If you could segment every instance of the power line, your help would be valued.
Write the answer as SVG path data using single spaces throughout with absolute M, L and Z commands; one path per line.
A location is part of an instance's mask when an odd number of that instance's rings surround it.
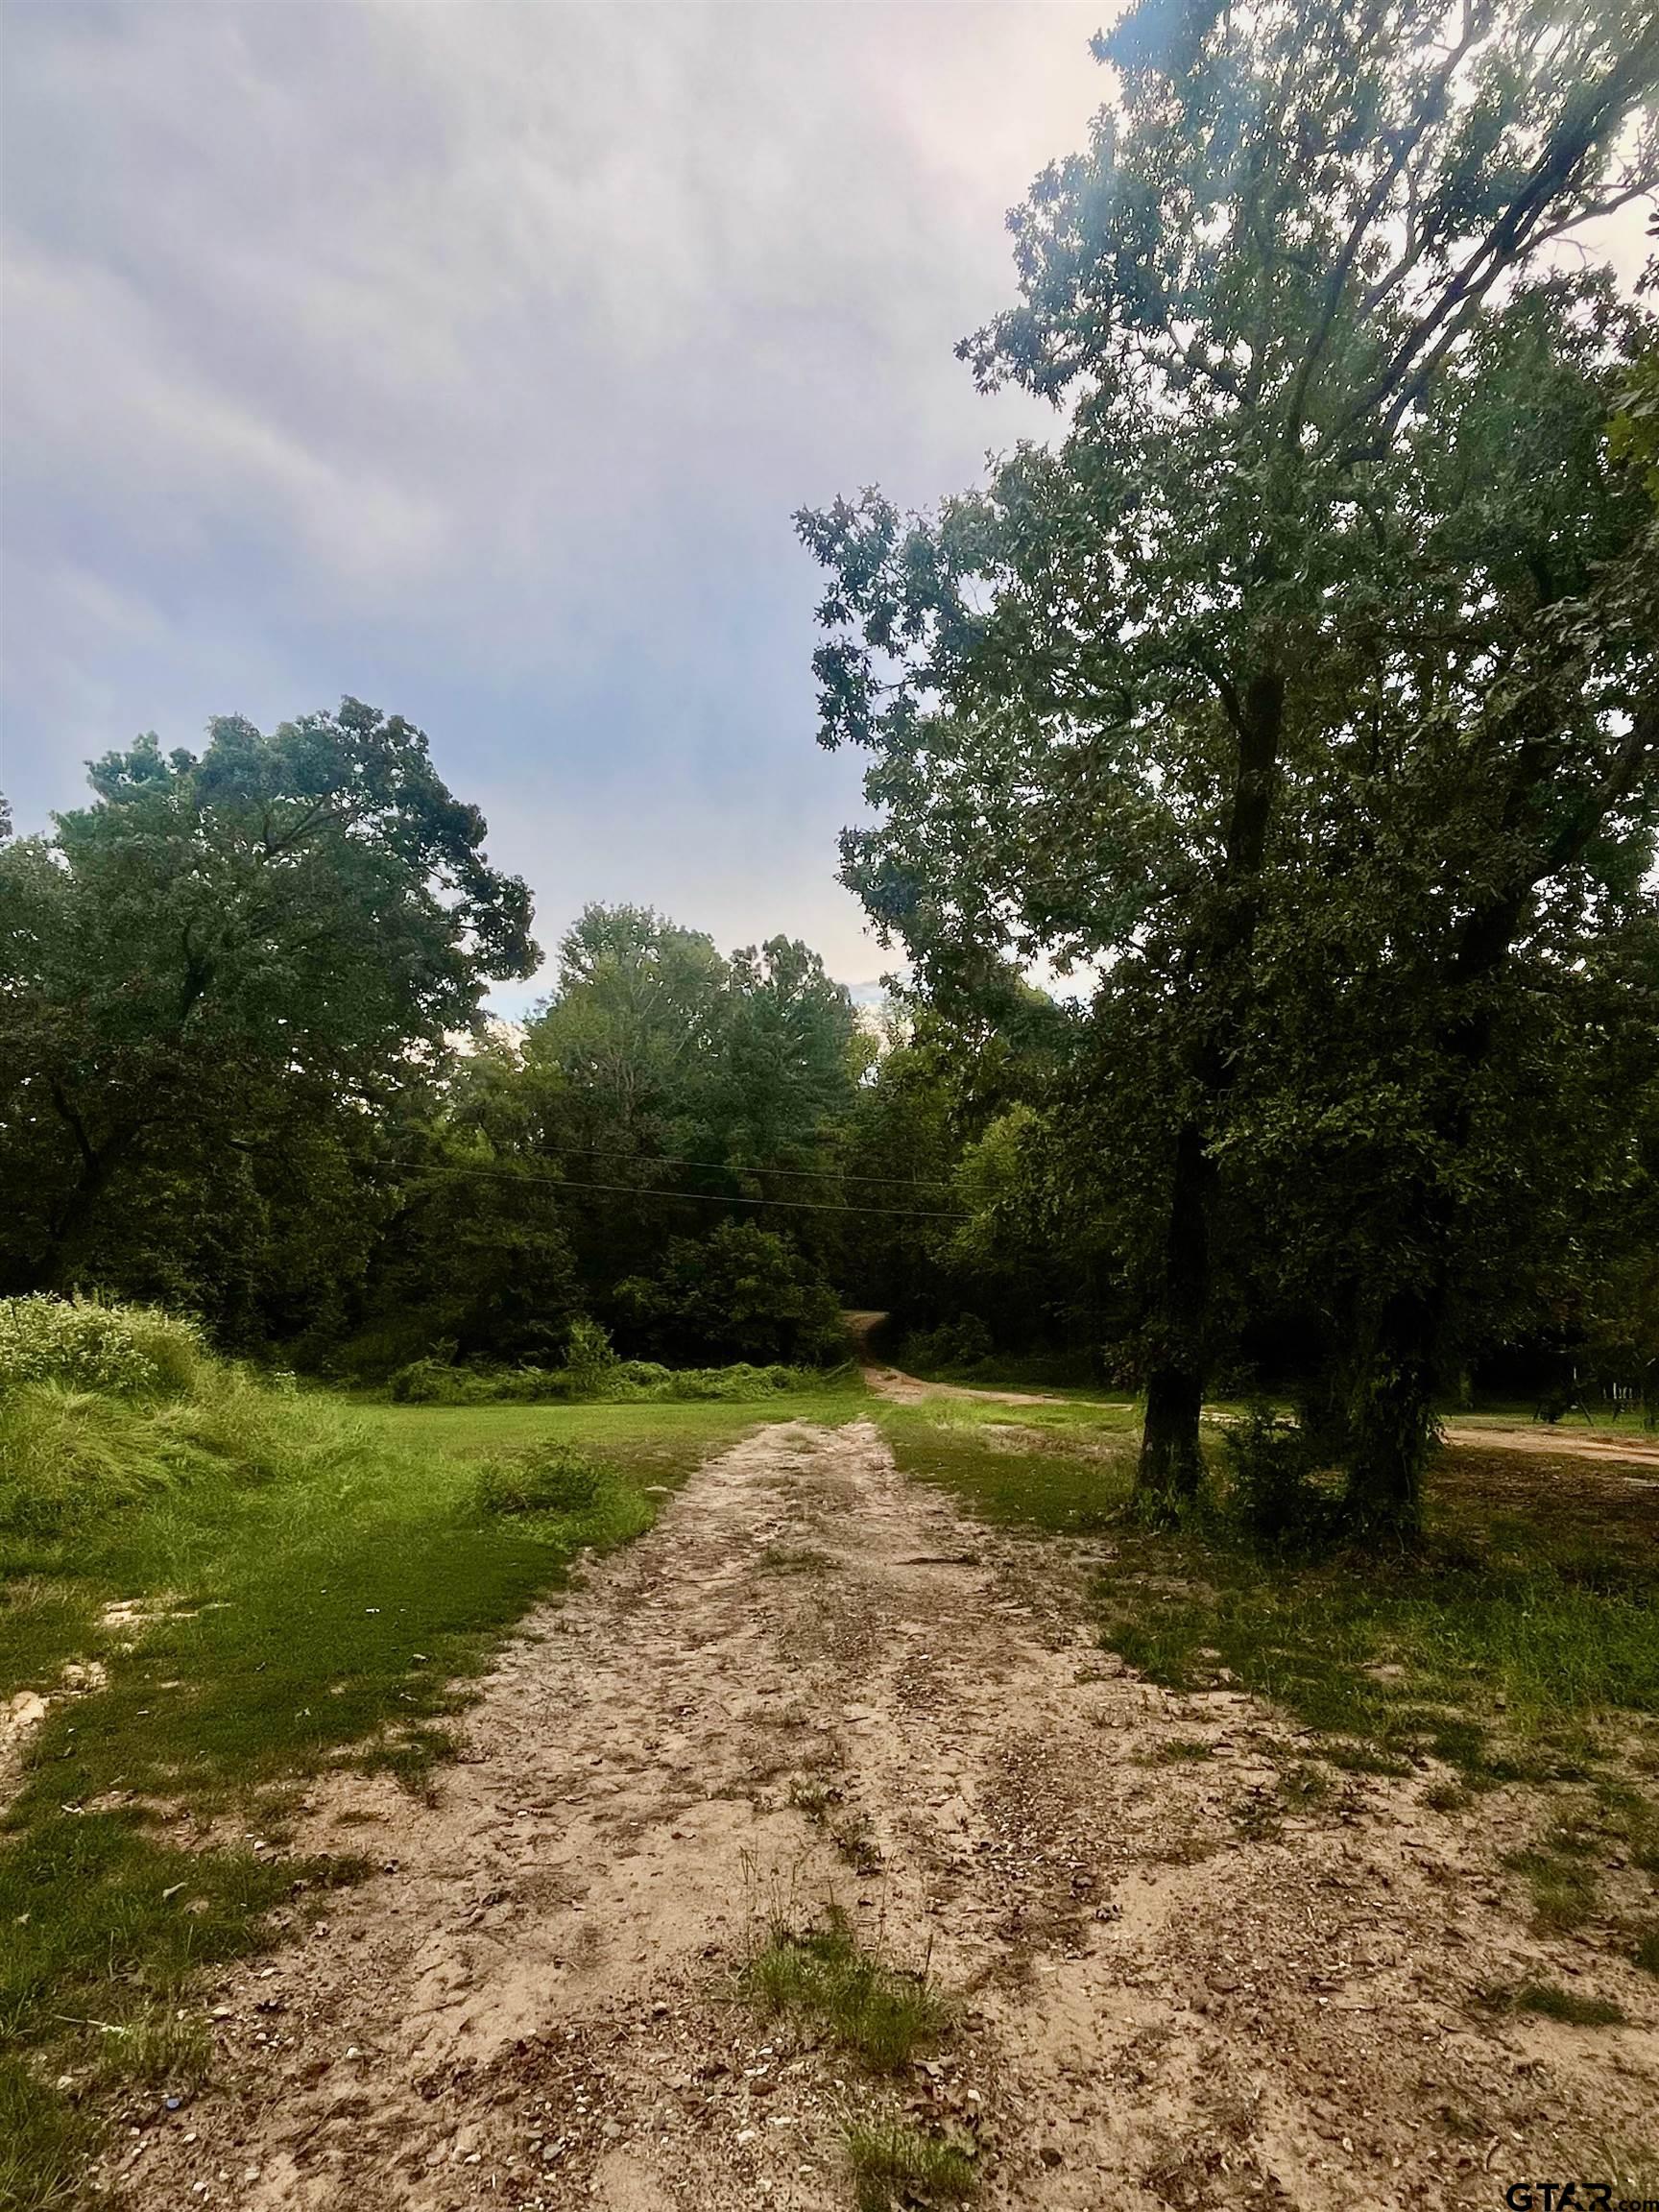
M 417 1173 L 432 1172 L 493 1177 L 521 1186 L 531 1184 L 556 1190 L 582 1190 L 674 1202 L 688 1200 L 727 1206 L 763 1207 L 880 1216 L 884 1218 L 960 1222 L 973 1218 L 969 1214 L 846 1205 L 824 1201 L 740 1196 L 538 1176 L 504 1167 L 450 1162 L 406 1163 L 388 1162 L 385 1166 Z
M 847 1183 L 904 1189 L 951 1188 L 950 1178 L 873 1176 L 845 1173 L 837 1168 L 803 1168 L 696 1160 L 681 1156 L 638 1154 L 620 1147 L 566 1144 L 538 1142 L 536 1148 L 539 1153 L 613 1157 L 638 1160 L 641 1165 L 697 1168 L 746 1175 L 781 1175 L 798 1178 L 832 1179 Z

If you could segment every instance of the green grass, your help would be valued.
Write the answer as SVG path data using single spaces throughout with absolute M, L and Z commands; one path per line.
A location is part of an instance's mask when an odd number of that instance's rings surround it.
M 797 1929 L 781 1917 L 770 1922 L 764 1939 L 746 1962 L 739 1982 L 743 1992 L 762 2012 L 804 2019 L 877 2073 L 894 2073 L 909 2065 L 919 2050 L 939 2040 L 950 2022 L 948 2006 L 924 1973 L 905 1972 L 859 1945 L 848 1916 L 834 1906 L 815 1925 Z
M 1133 1439 L 1116 1408 L 974 1408 L 938 1402 L 916 1407 L 883 1407 L 879 1417 L 904 1472 L 949 1488 L 984 1520 L 1053 1534 L 1110 1532 L 1116 1558 L 1099 1587 L 1103 1642 L 1154 1679 L 1176 1689 L 1198 1689 L 1228 1675 L 1334 1739 L 1338 1762 L 1394 1771 L 1430 1757 L 1447 1761 L 1470 1783 L 1576 1777 L 1599 1757 L 1599 1732 L 1659 1715 L 1659 1641 L 1651 1627 L 1659 1582 L 1659 1510 L 1650 1490 L 1613 1491 L 1572 1464 L 1466 1449 L 1441 1455 L 1431 1479 L 1431 1539 L 1422 1553 L 1283 1559 L 1250 1546 L 1214 1506 L 1171 1536 L 1140 1530 L 1126 1511 L 1133 1479 Z
M 1130 1408 L 1100 1409 L 1068 1404 L 1041 1407 L 982 1406 L 957 1401 L 933 1401 L 919 1407 L 881 1406 L 878 1417 L 903 1473 L 952 1491 L 979 1517 L 999 1525 L 1074 1536 L 1112 1526 L 1128 1498 L 1132 1475 Z
M 636 1480 L 674 1479 L 761 1425 L 796 1421 L 833 1424 L 863 1415 L 871 1403 L 856 1376 L 827 1380 L 820 1390 L 752 1404 L 712 1401 L 676 1403 L 436 1407 L 356 1404 L 352 1411 L 366 1431 L 446 1454 L 481 1455 L 550 1440 L 569 1443 L 617 1464 Z
M 856 2124 L 847 2128 L 846 2141 L 854 2180 L 857 2212 L 891 2212 L 892 2207 L 940 2207 L 964 2202 L 976 2193 L 976 2173 L 972 2159 L 961 2146 L 896 2121 Z
M 299 1860 L 284 1849 L 283 1815 L 307 1779 L 341 1763 L 386 1767 L 419 1790 L 450 1744 L 447 1729 L 502 1637 L 532 1603 L 565 1583 L 578 1551 L 624 1543 L 650 1525 L 660 1494 L 766 1418 L 845 1419 L 859 1402 L 844 1389 L 767 1407 L 713 1403 L 634 1406 L 350 1408 L 319 1393 L 275 1391 L 215 1368 L 190 1397 L 147 1405 L 88 1393 L 30 1390 L 0 1400 L 0 1695 L 60 1690 L 66 1663 L 107 1668 L 104 1687 L 52 1703 L 0 1833 L 0 2203 L 35 2211 L 76 2202 L 105 2088 L 113 2080 L 183 2093 L 201 2065 L 200 1970 L 268 1942 L 276 1921 L 313 1911 L 329 1887 L 360 1875 L 359 1859 Z M 135 1606 L 126 1626 L 102 1622 L 112 1603 Z

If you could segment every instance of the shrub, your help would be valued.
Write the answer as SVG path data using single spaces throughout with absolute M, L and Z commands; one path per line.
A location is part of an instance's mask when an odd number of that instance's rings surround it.
M 727 1222 L 704 1239 L 672 1238 L 655 1275 L 629 1278 L 617 1286 L 613 1298 L 620 1327 L 645 1351 L 670 1360 L 831 1363 L 846 1357 L 846 1332 L 836 1295 L 787 1238 L 746 1222 Z
M 823 1370 L 777 1365 L 756 1366 L 742 1361 L 727 1367 L 674 1369 L 653 1362 L 616 1360 L 586 1370 L 464 1367 L 432 1358 L 411 1362 L 391 1379 L 390 1394 L 398 1403 L 444 1406 L 560 1402 L 608 1402 L 639 1403 L 693 1401 L 762 1402 L 783 1391 L 823 1386 Z
M 1277 1417 L 1269 1407 L 1258 1402 L 1225 1436 L 1223 1448 L 1230 1474 L 1229 1506 L 1233 1516 L 1245 1534 L 1267 1545 L 1287 1548 L 1310 1544 L 1330 1532 L 1334 1512 L 1333 1501 L 1314 1481 L 1314 1455 L 1308 1435 L 1296 1423 Z
M 725 1368 L 670 1370 L 661 1394 L 670 1400 L 718 1400 L 732 1402 L 756 1402 L 775 1393 L 814 1384 L 820 1381 L 820 1371 L 792 1368 L 780 1364 L 757 1366 L 740 1362 Z
M 460 1406 L 497 1403 L 565 1402 L 578 1396 L 602 1394 L 577 1390 L 575 1378 L 565 1369 L 466 1367 L 429 1357 L 409 1363 L 392 1376 L 388 1389 L 394 1402 L 424 1405 Z
M 456 1393 L 461 1378 L 450 1362 L 426 1355 L 410 1362 L 392 1373 L 389 1382 L 389 1392 L 394 1402 L 419 1404 L 459 1403 Z
M 905 1363 L 920 1370 L 971 1367 L 990 1358 L 996 1349 L 989 1328 L 978 1316 L 969 1313 L 931 1329 L 913 1333 L 906 1339 L 902 1353 Z
M 56 1383 L 75 1390 L 110 1392 L 126 1398 L 173 1397 L 188 1393 L 211 1359 L 201 1330 L 191 1321 L 153 1308 L 31 1294 L 0 1300 L 0 1394 L 31 1383 Z
M 579 1396 L 596 1396 L 601 1394 L 603 1383 L 619 1363 L 609 1335 L 603 1327 L 589 1316 L 579 1315 L 570 1326 L 565 1367 L 571 1380 L 573 1394 Z
M 474 1503 L 486 1513 L 510 1517 L 542 1513 L 578 1513 L 595 1504 L 605 1479 L 605 1469 L 574 1447 L 556 1444 L 487 1462 L 480 1470 L 474 1487 Z

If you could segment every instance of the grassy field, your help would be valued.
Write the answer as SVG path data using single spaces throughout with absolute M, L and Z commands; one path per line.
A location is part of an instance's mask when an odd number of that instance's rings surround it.
M 1659 1973 L 1659 1810 L 1658 1490 L 1607 1466 L 1464 1446 L 1436 1462 L 1429 1548 L 1413 1557 L 1286 1556 L 1251 1545 L 1219 1503 L 1174 1537 L 1142 1532 L 1127 1514 L 1137 1408 L 1069 1394 L 1038 1407 L 942 1399 L 908 1407 L 870 1400 L 854 1378 L 760 1404 L 365 1407 L 222 1378 L 187 1400 L 146 1407 L 91 1392 L 47 1391 L 0 1405 L 0 1703 L 37 1692 L 50 1710 L 0 1785 L 11 1796 L 0 1838 L 0 2206 L 69 2205 L 85 2152 L 111 2111 L 186 2093 L 210 2056 L 196 1980 L 202 1967 L 263 1945 L 364 1870 L 349 1857 L 298 1858 L 290 1827 L 306 1782 L 341 1764 L 390 1769 L 414 1791 L 426 1788 L 473 1683 L 515 1621 L 566 1581 L 579 1553 L 629 1541 L 696 1465 L 765 1421 L 876 1416 L 908 1475 L 946 1487 L 973 1513 L 1013 1528 L 1093 1539 L 1103 1561 L 1097 1591 L 1102 1641 L 1158 1680 L 1182 1688 L 1236 1679 L 1319 1732 L 1315 1755 L 1329 1767 L 1431 1774 L 1449 1815 L 1509 1782 L 1529 1785 L 1537 1818 L 1518 1836 L 1511 1864 L 1543 1926 L 1594 1926 Z M 1649 1885 L 1643 1913 L 1609 1903 L 1604 1869 L 1612 1854 Z M 564 1450 L 591 1462 L 582 1481 L 561 1488 Z M 549 1511 L 500 1510 L 535 1495 L 559 1501 Z
M 764 1420 L 845 1418 L 862 1406 L 855 1384 L 754 1407 L 739 1404 L 346 1408 L 338 1400 L 225 1383 L 187 1403 L 142 1408 L 90 1393 L 41 1392 L 0 1426 L 0 1704 L 37 1692 L 52 1702 L 7 1784 L 12 1792 L 0 1836 L 0 2206 L 67 2205 L 111 2091 L 145 2099 L 185 2091 L 207 2058 L 205 2023 L 189 1997 L 199 1968 L 257 1946 L 362 1870 L 352 1860 L 301 1861 L 286 1850 L 288 1821 L 307 1779 L 342 1762 L 390 1768 L 418 1791 L 449 1743 L 447 1729 L 501 1638 L 535 1600 L 565 1583 L 578 1551 L 623 1543 L 650 1525 L 661 1492 Z M 555 1446 L 577 1446 L 603 1470 L 571 1510 L 505 1516 L 481 1504 L 481 1469 L 532 1467 Z M 54 1467 L 76 1466 L 96 1511 L 47 1494 Z

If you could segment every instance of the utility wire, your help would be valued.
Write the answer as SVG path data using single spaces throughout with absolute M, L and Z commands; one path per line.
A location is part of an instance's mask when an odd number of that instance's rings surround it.
M 678 1156 L 638 1154 L 620 1147 L 567 1144 L 539 1142 L 535 1149 L 540 1153 L 587 1155 L 634 1159 L 642 1165 L 698 1168 L 747 1175 L 781 1175 L 798 1178 L 834 1179 L 842 1182 L 910 1190 L 926 1187 L 950 1189 L 950 1178 L 873 1176 L 844 1173 L 836 1168 L 802 1168 L 697 1160 Z
M 519 1185 L 537 1185 L 555 1190 L 581 1190 L 675 1202 L 689 1200 L 727 1206 L 765 1207 L 879 1216 L 883 1218 L 962 1222 L 974 1217 L 967 1213 L 906 1210 L 796 1199 L 740 1196 L 531 1175 L 510 1168 L 452 1162 L 406 1163 L 388 1162 L 384 1166 L 419 1174 L 431 1172 L 493 1177 Z

